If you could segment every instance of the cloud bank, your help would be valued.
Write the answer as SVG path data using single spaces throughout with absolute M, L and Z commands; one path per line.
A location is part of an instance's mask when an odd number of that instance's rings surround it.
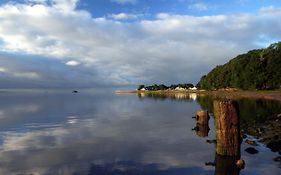
M 281 39 L 281 9 L 273 6 L 263 8 L 256 14 L 234 14 L 230 15 L 194 16 L 161 13 L 152 19 L 142 19 L 132 22 L 121 21 L 115 18 L 126 17 L 121 12 L 118 16 L 94 18 L 87 10 L 76 9 L 79 0 L 57 0 L 45 1 L 41 0 L 24 3 L 11 3 L 0 6 L 0 51 L 0 64 L 9 63 L 10 67 L 21 69 L 27 65 L 25 78 L 46 86 L 51 82 L 43 79 L 47 77 L 56 77 L 57 86 L 65 86 L 64 81 L 69 80 L 69 86 L 102 85 L 129 85 L 159 83 L 172 83 L 189 82 L 196 83 L 202 75 L 206 74 L 209 70 L 218 64 L 223 64 L 232 57 L 253 48 L 262 47 L 273 41 Z M 9 72 L 0 71 L 0 80 L 5 79 L 7 84 L 12 81 L 4 77 L 16 78 L 17 69 Z M 12 54 L 18 59 L 4 59 L 6 53 Z M 30 55 L 33 59 L 20 59 L 22 55 L 26 56 Z M 51 69 L 54 62 L 57 62 L 55 72 Z M 79 75 L 79 78 L 75 77 L 69 78 L 73 74 Z M 37 65 L 44 60 L 44 66 Z M 20 86 L 20 83 L 11 83 L 16 86 Z M 3 65 L 1 70 L 7 69 Z
M 140 16 L 135 14 L 121 13 L 117 13 L 119 14 L 112 14 L 108 16 L 116 20 L 123 20 L 136 19 Z

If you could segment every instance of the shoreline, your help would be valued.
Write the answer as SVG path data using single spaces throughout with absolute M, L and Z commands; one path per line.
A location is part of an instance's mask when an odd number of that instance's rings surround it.
M 223 98 L 232 99 L 251 98 L 260 99 L 271 100 L 275 100 L 281 102 L 281 90 L 267 91 L 245 91 L 241 90 L 233 91 L 217 90 L 219 91 L 206 91 L 198 92 L 199 95 L 210 95 L 215 97 L 216 98 Z
M 203 96 L 208 95 L 213 96 L 216 98 L 238 99 L 243 98 L 254 98 L 258 99 L 275 100 L 281 102 L 281 90 L 279 89 L 280 90 L 260 91 L 253 91 L 233 90 L 218 90 L 214 91 L 200 90 L 160 90 L 156 91 L 128 90 L 116 90 L 115 93 L 120 94 L 130 94 L 134 93 L 139 94 L 137 93 L 154 94 L 159 94 L 163 95 L 167 94 L 167 95 L 184 93 L 183 94 L 195 93 L 200 96 L 201 95 Z

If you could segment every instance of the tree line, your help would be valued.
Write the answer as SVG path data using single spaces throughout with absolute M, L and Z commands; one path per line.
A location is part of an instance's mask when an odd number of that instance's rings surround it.
M 158 85 L 156 84 L 147 86 L 143 85 L 139 85 L 137 89 L 137 90 L 141 90 L 143 89 L 152 91 L 159 90 L 166 90 L 170 89 L 173 90 L 177 88 L 178 87 L 187 89 L 195 87 L 194 86 L 194 85 L 190 83 L 186 83 L 188 84 L 173 84 L 169 86 L 167 86 L 163 84 Z
M 245 90 L 258 90 L 275 89 L 280 88 L 281 84 L 281 42 L 271 44 L 268 48 L 252 50 L 247 53 L 239 55 L 231 60 L 227 63 L 223 65 L 220 65 L 215 68 L 206 75 L 203 76 L 196 86 L 197 88 L 202 89 L 212 90 L 224 88 L 237 88 Z

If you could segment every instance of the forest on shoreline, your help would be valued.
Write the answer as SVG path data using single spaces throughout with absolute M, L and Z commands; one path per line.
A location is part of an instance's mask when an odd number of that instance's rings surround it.
M 226 88 L 234 88 L 244 90 L 266 90 L 279 89 L 281 85 L 281 42 L 272 44 L 267 48 L 252 50 L 247 53 L 239 55 L 231 60 L 227 63 L 223 65 L 218 66 L 212 70 L 206 75 L 203 76 L 196 86 L 198 89 L 214 90 Z
M 281 42 L 272 44 L 266 48 L 252 50 L 246 53 L 239 55 L 232 59 L 227 63 L 223 65 L 218 65 L 206 75 L 202 76 L 200 80 L 196 86 L 190 83 L 182 84 L 176 84 L 168 86 L 163 84 L 158 85 L 156 84 L 147 86 L 143 85 L 139 85 L 138 90 L 147 90 L 151 91 L 162 90 L 187 90 L 195 87 L 199 89 L 204 90 L 234 89 L 245 90 L 272 90 L 281 88 Z

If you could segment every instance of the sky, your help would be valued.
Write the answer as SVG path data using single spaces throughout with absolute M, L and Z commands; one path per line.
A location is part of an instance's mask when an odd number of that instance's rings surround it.
M 0 88 L 52 88 L 136 86 L 140 84 L 148 85 L 153 84 L 197 83 L 202 76 L 206 74 L 217 65 L 225 64 L 232 58 L 249 50 L 259 48 L 266 47 L 270 44 L 281 40 L 281 0 L 275 0 L 175 0 L 16 0 L 12 1 L 0 0 Z

